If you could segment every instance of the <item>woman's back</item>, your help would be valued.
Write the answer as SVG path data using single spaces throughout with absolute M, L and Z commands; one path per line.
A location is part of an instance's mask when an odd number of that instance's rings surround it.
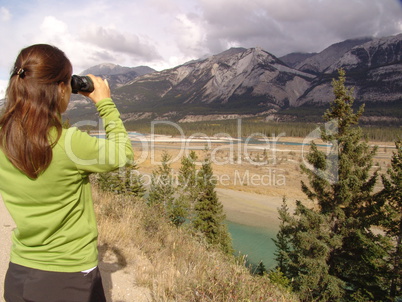
M 61 51 L 51 46 L 43 45 L 35 45 L 21 51 L 11 75 L 4 114 L 0 117 L 0 192 L 4 202 L 16 225 L 12 237 L 13 244 L 11 253 L 9 269 L 5 281 L 5 298 L 7 302 L 22 301 L 105 301 L 100 275 L 97 266 L 97 226 L 93 206 L 89 177 L 90 173 L 111 171 L 130 163 L 133 158 L 132 146 L 117 109 L 110 97 L 110 90 L 106 80 L 89 75 L 94 84 L 94 91 L 90 93 L 81 93 L 93 100 L 106 131 L 106 139 L 99 139 L 75 128 L 61 129 L 61 114 L 66 110 L 68 101 L 71 95 L 71 64 Z

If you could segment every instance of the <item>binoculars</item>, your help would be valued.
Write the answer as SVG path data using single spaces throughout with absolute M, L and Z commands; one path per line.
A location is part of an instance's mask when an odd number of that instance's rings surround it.
M 94 86 L 92 81 L 90 77 L 86 76 L 84 76 L 72 75 L 71 84 L 72 89 L 72 93 L 76 94 L 79 92 L 91 92 L 94 90 Z

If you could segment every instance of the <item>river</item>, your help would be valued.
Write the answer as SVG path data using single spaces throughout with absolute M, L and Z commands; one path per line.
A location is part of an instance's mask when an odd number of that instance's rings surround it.
M 272 230 L 265 228 L 244 225 L 229 221 L 227 221 L 227 225 L 232 238 L 232 243 L 235 250 L 235 255 L 246 255 L 248 263 L 254 266 L 258 265 L 262 261 L 266 269 L 273 269 L 277 263 L 274 261 L 276 248 L 272 238 L 276 238 L 277 229 L 275 226 Z

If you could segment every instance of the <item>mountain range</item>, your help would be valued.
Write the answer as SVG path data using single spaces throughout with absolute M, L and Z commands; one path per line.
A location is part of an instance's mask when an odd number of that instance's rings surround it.
M 365 122 L 371 124 L 383 124 L 402 125 L 402 34 L 394 36 L 379 38 L 361 38 L 348 40 L 334 44 L 318 53 L 293 53 L 279 58 L 260 48 L 233 48 L 209 57 L 191 61 L 176 67 L 160 71 L 144 66 L 131 68 L 110 64 L 102 64 L 86 70 L 83 74 L 91 73 L 107 78 L 112 89 L 112 96 L 120 111 L 125 122 L 140 120 L 168 120 L 185 122 L 247 117 L 256 117 L 267 120 L 288 121 L 319 121 L 329 102 L 333 100 L 332 80 L 337 77 L 339 68 L 346 70 L 347 86 L 353 87 L 357 105 L 366 103 Z M 72 122 L 95 117 L 95 111 L 88 101 L 76 95 L 72 100 L 66 114 Z

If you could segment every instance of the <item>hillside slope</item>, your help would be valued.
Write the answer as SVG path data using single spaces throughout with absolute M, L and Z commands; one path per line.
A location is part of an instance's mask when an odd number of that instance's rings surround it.
M 193 234 L 185 228 L 178 228 L 167 222 L 156 208 L 150 207 L 142 200 L 99 192 L 95 187 L 93 192 L 96 212 L 99 224 L 100 241 L 102 256 L 109 252 L 109 258 L 114 258 L 113 270 L 123 272 L 132 283 L 130 289 L 140 289 L 134 292 L 145 294 L 149 301 L 263 301 L 297 302 L 297 298 L 279 286 L 271 282 L 268 276 L 253 276 L 244 265 L 244 258 L 236 259 L 232 256 L 226 255 L 205 243 L 200 234 Z M 137 301 L 137 297 L 126 297 L 128 301 Z
M 401 107 L 402 97 L 402 83 L 401 79 L 402 69 L 402 34 L 397 36 L 378 39 L 375 39 L 352 48 L 342 56 L 327 67 L 322 75 L 314 80 L 311 86 L 302 97 L 297 100 L 297 106 L 307 103 L 326 103 L 329 95 L 331 95 L 332 89 L 331 83 L 333 76 L 339 68 L 345 69 L 347 77 L 348 85 L 354 87 L 356 98 L 358 102 L 364 102 L 369 106 L 376 103 L 395 103 L 396 108 Z

